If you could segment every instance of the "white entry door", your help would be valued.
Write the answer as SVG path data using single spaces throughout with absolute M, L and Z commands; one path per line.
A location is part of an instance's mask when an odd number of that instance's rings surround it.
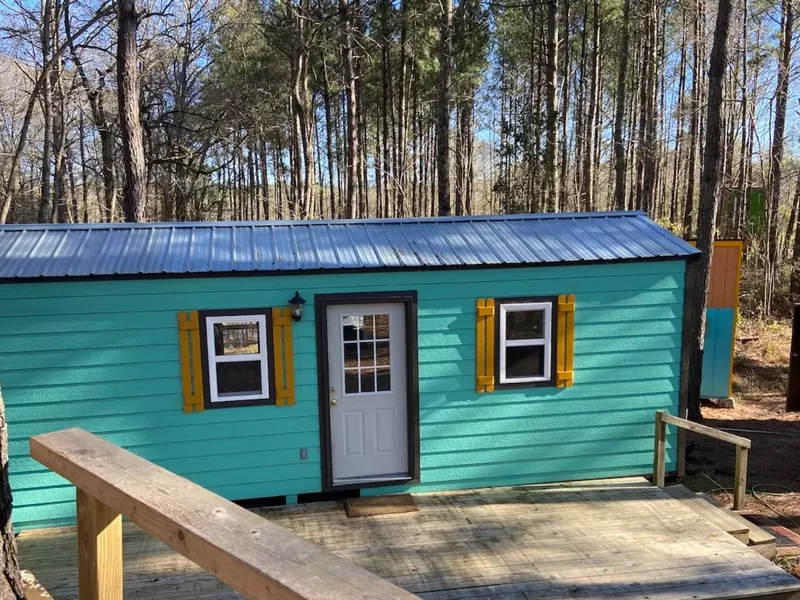
M 341 485 L 401 479 L 409 476 L 408 449 L 408 420 L 405 310 L 403 303 L 331 305 L 327 309 L 328 354 L 331 456 L 333 485 Z

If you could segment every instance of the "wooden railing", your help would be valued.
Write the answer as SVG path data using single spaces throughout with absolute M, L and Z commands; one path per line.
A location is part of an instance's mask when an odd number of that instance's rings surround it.
M 299 538 L 287 530 L 119 447 L 80 429 L 68 429 L 34 437 L 30 439 L 31 456 L 77 486 L 77 504 L 79 592 L 81 600 L 123 600 L 122 534 L 121 514 L 243 595 L 252 599 L 300 599 L 317 600 L 337 598 L 410 599 L 415 596 L 353 564 Z
M 673 416 L 663 411 L 656 411 L 655 420 L 655 437 L 653 483 L 659 487 L 664 487 L 665 481 L 666 426 L 669 424 L 690 431 L 734 444 L 736 448 L 733 506 L 735 510 L 743 508 L 746 494 L 746 476 L 748 456 L 751 443 L 749 439 L 706 426 L 681 418 Z

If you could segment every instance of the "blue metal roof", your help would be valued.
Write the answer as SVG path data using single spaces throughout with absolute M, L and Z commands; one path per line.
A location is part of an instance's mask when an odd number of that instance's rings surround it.
M 300 221 L 105 224 L 69 225 L 12 225 L 0 227 L 0 280 L 105 276 L 143 276 L 230 273 L 257 273 L 395 268 L 416 269 L 650 260 L 687 257 L 699 252 L 689 244 L 652 222 L 641 212 L 602 212 L 405 219 Z

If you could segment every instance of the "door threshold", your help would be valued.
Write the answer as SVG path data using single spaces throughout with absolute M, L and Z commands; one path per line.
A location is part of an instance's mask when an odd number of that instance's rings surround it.
M 360 478 L 358 477 L 334 480 L 332 488 L 339 488 L 361 486 L 370 486 L 387 485 L 407 483 L 413 480 L 409 475 L 405 475 L 395 475 L 380 477 L 368 477 Z

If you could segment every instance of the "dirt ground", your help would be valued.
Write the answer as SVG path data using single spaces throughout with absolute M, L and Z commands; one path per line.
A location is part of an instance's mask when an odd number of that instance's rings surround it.
M 728 409 L 704 406 L 702 410 L 704 424 L 752 439 L 748 470 L 748 488 L 753 491 L 748 494 L 745 511 L 764 515 L 800 535 L 800 413 L 785 413 L 785 391 L 788 378 L 788 363 L 792 324 L 788 321 L 744 321 L 738 327 L 734 368 L 734 390 L 735 408 Z M 687 477 L 684 484 L 696 491 L 711 492 L 721 502 L 731 506 L 731 494 L 718 488 L 732 487 L 734 472 L 734 448 L 730 444 L 691 434 L 688 439 L 693 443 L 687 456 Z M 800 577 L 800 568 L 794 564 L 794 573 Z

